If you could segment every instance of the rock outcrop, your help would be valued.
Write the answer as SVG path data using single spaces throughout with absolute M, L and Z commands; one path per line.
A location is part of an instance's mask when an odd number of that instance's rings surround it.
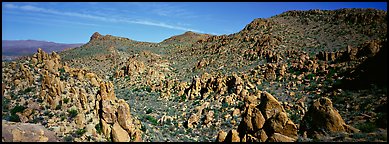
M 62 141 L 61 139 L 56 136 L 54 132 L 50 131 L 41 125 L 37 124 L 25 123 L 18 123 L 2 120 L 2 142 L 58 142 Z
M 322 135 L 324 135 L 330 132 L 359 132 L 359 130 L 354 128 L 353 127 L 346 124 L 338 112 L 333 106 L 331 101 L 329 98 L 323 97 L 313 101 L 306 114 L 304 115 L 300 129 L 302 133 L 306 132 L 307 136 L 310 137 L 316 137 Z
M 297 140 L 297 128 L 295 124 L 288 118 L 286 112 L 282 106 L 273 96 L 266 92 L 263 92 L 261 96 L 260 103 L 256 104 L 250 103 L 247 109 L 242 115 L 243 119 L 239 125 L 237 130 L 231 130 L 227 135 L 224 142 L 273 142 L 291 142 Z M 218 141 L 221 141 L 223 135 L 221 135 Z M 218 133 L 223 134 L 223 131 Z

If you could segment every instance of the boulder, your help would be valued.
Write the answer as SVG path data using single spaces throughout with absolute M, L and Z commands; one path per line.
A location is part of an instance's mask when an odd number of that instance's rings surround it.
M 294 139 L 289 137 L 278 133 L 274 133 L 271 137 L 270 136 L 266 142 L 293 142 L 296 140 Z
M 10 122 L 3 120 L 2 123 L 2 142 L 58 142 L 62 141 L 54 134 L 54 132 L 48 130 L 44 127 L 43 126 L 38 124 L 24 123 L 20 123 Z
M 130 141 L 130 137 L 128 133 L 119 125 L 121 124 L 115 123 L 112 128 L 112 138 L 113 142 L 128 142 Z
M 344 131 L 352 132 L 359 131 L 354 128 L 349 128 L 352 126 L 348 126 L 344 121 L 336 109 L 334 108 L 330 99 L 326 97 L 322 97 L 313 101 L 311 105 L 308 110 L 304 116 L 302 120 L 302 124 L 300 126 L 300 131 L 305 132 L 307 132 L 307 136 L 310 137 L 326 134 L 324 133 L 328 132 L 346 132 Z
M 217 142 L 223 142 L 225 139 L 227 135 L 227 133 L 221 130 L 221 132 L 220 130 L 217 136 L 216 141 Z
M 229 132 L 226 137 L 224 142 L 240 142 L 240 140 L 239 133 L 235 130 L 234 129 L 230 131 Z

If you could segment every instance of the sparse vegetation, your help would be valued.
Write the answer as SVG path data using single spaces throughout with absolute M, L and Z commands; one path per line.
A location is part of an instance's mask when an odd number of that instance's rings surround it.
M 73 118 L 77 116 L 78 115 L 78 111 L 75 109 L 70 109 L 69 111 L 68 109 L 69 117 L 72 118 Z
M 329 133 L 322 138 L 303 137 L 303 130 L 299 129 L 298 141 L 386 141 L 386 124 L 386 113 L 382 111 L 386 105 L 387 88 L 373 87 L 348 89 L 341 87 L 345 85 L 364 84 L 364 81 L 353 82 L 361 76 L 366 76 L 368 79 L 376 73 L 360 74 L 371 69 L 360 68 L 369 58 L 363 53 L 383 50 L 386 34 L 386 19 L 381 20 L 384 15 L 376 16 L 375 20 L 364 22 L 372 13 L 356 17 L 352 12 L 311 10 L 313 11 L 292 11 L 267 19 L 255 19 L 241 31 L 228 35 L 211 36 L 203 34 L 188 33 L 168 39 L 159 43 L 139 42 L 120 37 L 98 35 L 95 39 L 78 48 L 62 52 L 59 64 L 67 63 L 70 70 L 66 72 L 63 67 L 58 69 L 59 75 L 48 68 L 47 61 L 40 60 L 34 67 L 31 62 L 16 61 L 17 71 L 13 70 L 10 63 L 4 63 L 3 83 L 7 83 L 5 99 L 3 97 L 3 119 L 13 121 L 25 120 L 25 117 L 20 117 L 15 113 L 22 112 L 28 107 L 37 110 L 28 117 L 29 122 L 39 123 L 54 131 L 64 123 L 73 130 L 62 135 L 65 141 L 96 140 L 103 134 L 103 118 L 109 127 L 118 122 L 123 125 L 120 106 L 122 99 L 130 105 L 130 114 L 124 123 L 131 122 L 130 127 L 142 130 L 142 141 L 214 141 L 220 129 L 227 132 L 240 126 L 250 112 L 256 116 L 257 110 L 267 96 L 264 92 L 270 93 L 282 106 L 282 111 L 275 102 L 268 106 L 276 113 L 285 111 L 288 115 L 275 114 L 277 119 L 271 119 L 271 124 L 278 124 L 278 118 L 284 122 L 292 120 L 297 128 L 307 125 L 308 129 L 313 129 L 312 124 L 302 124 L 302 118 L 308 113 L 314 99 L 328 97 L 345 122 L 353 124 L 361 133 Z M 85 136 L 86 127 L 80 128 L 71 124 L 80 113 L 86 118 L 83 122 L 89 127 L 92 122 L 99 136 Z M 31 80 L 20 69 L 20 62 L 24 65 L 28 64 L 33 83 L 26 85 L 26 80 Z M 266 119 L 264 131 L 269 136 L 274 132 Z M 244 133 L 247 138 L 258 136 L 256 132 Z M 257 117 L 251 117 L 252 127 L 257 123 Z M 111 141 L 113 136 L 111 132 L 105 140 Z M 260 109 L 263 116 L 271 111 Z M 91 81 L 89 76 L 95 76 L 97 83 Z M 103 84 L 108 81 L 112 82 L 113 86 Z M 346 27 L 343 21 L 351 21 Z M 47 77 L 44 86 L 42 77 Z M 374 39 L 374 43 L 363 44 Z M 304 119 L 311 122 L 314 118 Z M 59 101 L 56 107 L 51 106 Z M 239 129 L 239 137 L 243 133 Z M 56 83 L 59 76 L 60 84 Z M 288 126 L 284 128 L 292 128 L 295 126 Z M 131 135 L 131 141 L 136 139 Z M 251 121 L 245 121 L 248 125 Z

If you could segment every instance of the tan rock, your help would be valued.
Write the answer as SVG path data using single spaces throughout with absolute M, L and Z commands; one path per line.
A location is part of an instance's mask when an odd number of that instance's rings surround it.
M 105 122 L 106 121 L 101 119 L 102 129 L 103 134 L 104 134 L 107 139 L 111 138 L 111 126 Z
M 267 142 L 295 142 L 296 140 L 287 136 L 277 133 L 275 133 L 267 139 Z
M 209 111 L 206 115 L 205 119 L 204 124 L 207 124 L 213 121 L 214 113 L 214 111 Z
M 220 130 L 217 136 L 216 141 L 217 142 L 223 142 L 225 139 L 227 135 L 227 133 L 221 130 Z
M 96 87 L 100 86 L 100 85 L 97 81 L 95 77 L 91 78 L 91 84 Z
M 102 118 L 108 123 L 112 124 L 117 120 L 115 112 L 116 112 L 116 110 L 110 102 L 111 101 L 106 100 L 102 100 Z
M 264 129 L 262 129 L 258 131 L 253 135 L 257 138 L 258 138 L 259 142 L 265 142 L 268 138 L 268 137 Z
M 18 123 L 10 122 L 3 120 L 2 123 L 2 141 L 5 142 L 59 142 L 60 140 L 54 133 L 54 132 L 48 130 L 41 125 L 28 123 Z
M 330 132 L 340 132 L 348 130 L 352 130 L 349 132 L 356 132 L 359 130 L 355 129 L 349 127 L 351 126 L 347 126 L 342 118 L 336 109 L 334 108 L 330 99 L 325 97 L 323 97 L 313 101 L 311 105 L 306 113 L 303 118 L 302 123 L 300 127 L 300 130 L 304 132 L 305 131 L 307 132 L 307 136 L 310 137 L 316 136 L 317 134 L 320 135 L 324 134 L 323 131 Z
M 188 120 L 188 127 L 190 128 L 194 128 L 194 125 L 195 127 L 198 123 L 200 119 L 200 116 L 196 114 L 193 114 L 193 116 L 192 114 Z
M 261 110 L 262 114 L 266 120 L 272 117 L 277 113 L 281 112 L 285 112 L 285 111 L 282 106 L 272 95 L 267 92 L 263 92 L 261 98 L 261 102 L 258 108 Z
M 82 113 L 78 113 L 75 119 L 75 121 L 78 129 L 79 128 L 84 128 L 85 126 L 85 122 L 86 124 L 85 119 L 85 115 Z
M 254 106 L 250 105 L 247 109 L 242 115 L 243 118 L 238 128 L 239 133 L 245 133 L 254 134 L 254 133 L 262 128 L 265 122 L 265 120 L 263 116 L 260 111 L 256 108 Z
M 240 109 L 236 108 L 237 109 L 234 109 L 233 113 L 232 111 L 232 116 L 239 116 L 240 114 Z
M 226 137 L 224 142 L 240 142 L 240 139 L 239 134 L 236 130 L 232 129 L 234 130 L 230 130 Z
M 133 140 L 134 138 L 133 142 L 142 142 L 142 135 L 140 130 L 136 130 L 134 135 L 133 138 L 134 136 Z
M 276 116 L 269 119 L 266 127 L 266 131 L 270 131 L 275 133 L 279 133 L 286 136 L 293 138 L 297 138 L 297 126 L 288 118 L 286 113 L 284 112 L 279 112 L 281 113 L 277 113 Z
M 87 79 L 91 80 L 91 79 L 96 77 L 97 76 L 93 73 L 86 73 L 85 76 Z
M 130 137 L 128 133 L 119 125 L 121 124 L 115 123 L 114 124 L 112 128 L 112 141 L 115 142 L 128 142 L 130 141 Z
M 123 126 L 123 128 L 128 131 L 132 129 L 131 128 L 130 126 L 132 125 L 131 119 L 132 120 L 130 112 L 130 108 L 128 104 L 122 99 L 120 99 L 118 103 L 117 116 L 118 122 L 122 128 Z

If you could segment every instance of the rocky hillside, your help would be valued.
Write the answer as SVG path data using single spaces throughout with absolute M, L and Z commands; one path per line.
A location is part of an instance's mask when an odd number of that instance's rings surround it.
M 41 124 L 63 141 L 173 141 L 274 142 L 316 141 L 387 142 L 387 79 L 387 37 L 387 12 L 373 9 L 341 9 L 330 10 L 288 11 L 267 19 L 255 19 L 240 31 L 230 35 L 208 35 L 189 32 L 167 39 L 160 43 L 146 43 L 109 35 L 93 34 L 89 42 L 81 47 L 49 56 L 41 51 L 31 57 L 18 61 L 3 63 L 3 120 Z M 29 103 L 35 103 L 40 109 L 29 107 Z M 43 117 L 35 120 L 36 116 Z

